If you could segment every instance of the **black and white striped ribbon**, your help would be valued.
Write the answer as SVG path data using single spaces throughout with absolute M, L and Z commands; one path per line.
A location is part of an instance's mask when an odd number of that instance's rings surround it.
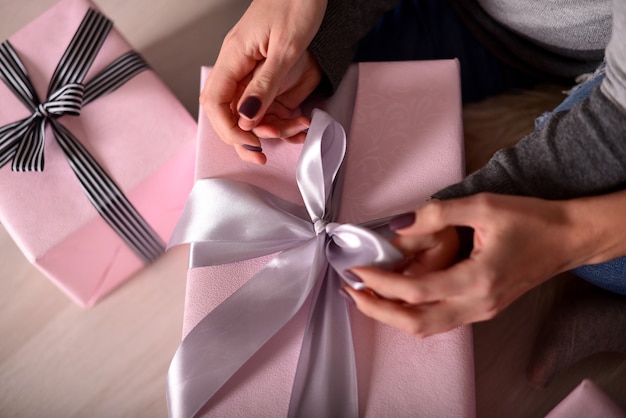
M 79 116 L 82 107 L 94 100 L 115 90 L 148 66 L 138 54 L 132 51 L 120 57 L 84 85 L 84 79 L 112 27 L 112 23 L 104 16 L 93 9 L 89 9 L 53 74 L 45 102 L 40 101 L 30 81 L 25 67 L 10 43 L 6 41 L 0 45 L 0 78 L 32 113 L 25 119 L 0 127 L 0 168 L 11 161 L 13 171 L 44 171 L 44 159 L 45 128 L 48 124 L 86 194 L 98 212 L 111 227 L 144 262 L 149 263 L 165 251 L 165 245 L 159 236 L 144 219 L 111 178 L 75 137 L 57 119 L 64 115 Z

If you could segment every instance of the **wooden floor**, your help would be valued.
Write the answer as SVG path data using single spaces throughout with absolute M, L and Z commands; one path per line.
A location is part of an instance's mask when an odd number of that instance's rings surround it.
M 4 229 L 0 225 L 0 417 L 165 417 L 165 379 L 170 360 L 180 340 L 187 254 L 185 249 L 174 249 L 90 310 L 78 308 L 25 260 Z M 544 415 L 585 377 L 592 378 L 626 409 L 626 357 L 617 355 L 603 355 L 587 360 L 564 372 L 547 389 L 535 389 L 526 382 L 524 372 L 537 332 L 559 292 L 561 281 L 555 281 L 525 296 L 494 320 L 475 325 L 477 412 L 478 417 L 539 417 Z M 192 113 L 196 113 L 200 65 L 209 65 L 214 61 L 223 36 L 246 7 L 247 2 L 240 0 L 132 0 L 97 0 L 97 4 L 113 19 L 118 27 L 146 58 Z M 532 119 L 561 99 L 558 90 L 547 88 L 537 91 L 508 95 L 464 108 L 468 166 L 470 171 L 482 164 L 497 147 L 517 139 L 532 126 Z M 5 39 L 22 25 L 53 4 L 55 0 L 0 0 L 0 38 Z

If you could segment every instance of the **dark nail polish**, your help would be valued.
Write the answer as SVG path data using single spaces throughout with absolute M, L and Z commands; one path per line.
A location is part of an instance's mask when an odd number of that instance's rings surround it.
M 351 271 L 350 270 L 346 270 L 341 274 L 343 275 L 345 279 L 352 281 L 350 282 L 358 283 L 362 283 L 362 279 Z
M 355 305 L 355 302 L 349 294 L 344 288 L 340 288 L 338 291 L 341 297 L 349 303 L 347 304 L 354 305 Z
M 255 152 L 262 152 L 262 148 L 258 146 L 255 146 L 247 144 L 243 144 L 242 146 L 247 150 Z
M 248 118 L 251 119 L 257 114 L 261 106 L 261 100 L 257 97 L 251 96 L 246 98 L 238 110 L 239 113 Z
M 415 212 L 410 212 L 398 216 L 390 220 L 389 224 L 389 228 L 394 231 L 408 227 L 415 223 Z

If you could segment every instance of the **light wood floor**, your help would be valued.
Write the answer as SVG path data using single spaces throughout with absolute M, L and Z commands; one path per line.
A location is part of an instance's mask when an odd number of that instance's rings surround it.
M 0 417 L 166 417 L 164 392 L 167 366 L 180 340 L 185 287 L 186 249 L 174 249 L 89 311 L 74 305 L 24 259 L 4 230 L 0 226 Z M 525 296 L 494 320 L 475 326 L 478 417 L 542 417 L 585 377 L 591 377 L 626 408 L 626 357 L 615 355 L 596 356 L 563 373 L 545 390 L 534 389 L 525 381 L 524 370 L 536 333 L 559 290 L 560 282 L 556 281 Z M 98 4 L 137 49 L 142 53 L 191 112 L 196 113 L 200 66 L 213 63 L 223 37 L 246 7 L 247 0 L 132 0 L 97 0 Z M 465 108 L 468 169 L 472 170 L 485 161 L 497 146 L 506 145 L 499 138 L 517 139 L 532 126 L 532 119 L 561 99 L 557 90 L 550 88 L 540 92 L 527 92 L 522 95 L 509 95 Z M 0 39 L 4 39 L 52 4 L 55 0 L 0 0 Z

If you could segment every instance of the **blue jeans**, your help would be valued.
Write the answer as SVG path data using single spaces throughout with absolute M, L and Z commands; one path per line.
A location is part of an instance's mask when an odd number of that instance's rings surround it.
M 463 102 L 476 101 L 512 88 L 528 88 L 548 79 L 542 79 L 505 65 L 480 44 L 454 13 L 447 1 L 437 0 L 403 0 L 396 8 L 383 16 L 372 30 L 360 43 L 355 61 L 380 61 L 415 60 L 458 58 L 461 65 L 461 77 Z M 587 265 L 571 270 L 575 275 L 597 286 L 613 292 L 626 295 L 626 257 L 622 257 L 601 264 Z M 566 99 L 552 111 L 541 116 L 536 123 L 537 129 L 554 113 L 571 109 L 575 104 L 587 98 L 593 89 L 600 84 L 605 75 L 602 65 L 595 74 L 586 81 L 573 88 Z

